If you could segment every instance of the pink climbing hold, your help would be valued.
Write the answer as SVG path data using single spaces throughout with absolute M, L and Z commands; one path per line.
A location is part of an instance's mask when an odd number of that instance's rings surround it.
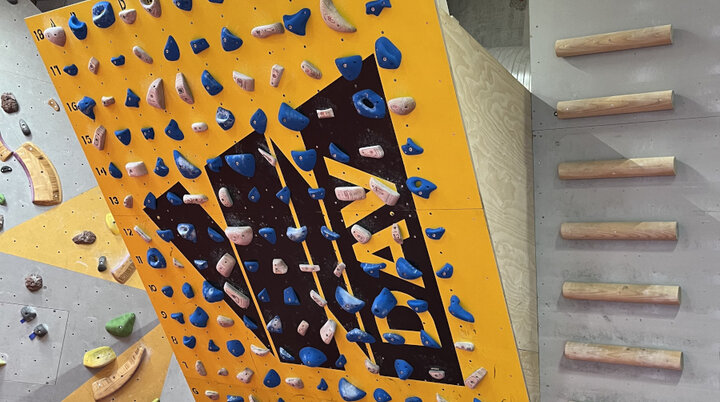
M 228 253 L 225 253 L 218 261 L 216 265 L 216 269 L 223 277 L 228 278 L 231 274 L 236 264 L 236 261 L 234 257 Z

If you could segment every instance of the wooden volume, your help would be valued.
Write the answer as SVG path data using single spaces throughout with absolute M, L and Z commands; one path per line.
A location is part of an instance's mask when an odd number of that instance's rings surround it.
M 560 233 L 562 238 L 568 240 L 677 240 L 677 222 L 672 221 L 670 222 L 579 222 L 565 223 L 561 224 Z
M 570 342 L 566 342 L 564 350 L 565 357 L 569 359 L 615 364 L 619 364 L 652 368 L 657 368 L 673 370 L 682 370 L 682 353 L 681 351 L 610 345 Z
M 602 283 L 564 282 L 562 288 L 562 295 L 569 299 L 619 302 L 640 303 L 644 303 L 680 305 L 680 286 L 626 284 Z
M 137 369 L 142 361 L 145 350 L 145 346 L 139 345 L 128 360 L 113 374 L 107 377 L 98 380 L 92 383 L 92 388 L 93 396 L 96 401 L 106 397 L 110 395 L 122 387 L 130 379 Z
M 132 275 L 135 272 L 136 268 L 133 261 L 131 256 L 128 253 L 119 264 L 112 269 L 111 273 L 115 280 L 122 284 L 126 282 Z
M 596 98 L 592 98 L 558 102 L 556 107 L 558 119 L 566 119 L 623 114 L 645 112 L 668 110 L 673 110 L 673 90 L 664 90 L 662 91 L 635 94 L 619 95 Z
M 645 177 L 660 176 L 675 176 L 675 157 L 651 157 L 649 158 L 640 158 L 578 162 L 567 162 L 558 164 L 558 175 L 561 180 L 592 179 L 615 178 Z
M 62 190 L 58 174 L 53 164 L 41 150 L 31 142 L 25 142 L 14 153 L 16 157 L 23 167 L 31 183 L 33 203 L 37 205 L 48 206 L 62 203 Z
M 672 44 L 672 25 L 664 25 L 651 27 L 586 36 L 557 40 L 555 43 L 555 52 L 558 57 L 568 57 L 573 56 L 608 52 L 666 45 Z

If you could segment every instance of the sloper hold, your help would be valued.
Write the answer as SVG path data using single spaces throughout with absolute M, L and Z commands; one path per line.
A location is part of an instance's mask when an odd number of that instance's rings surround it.
M 339 71 L 344 78 L 349 81 L 353 81 L 358 78 L 361 72 L 362 68 L 362 63 L 363 61 L 361 55 L 355 55 L 351 56 L 338 58 L 334 61 Z
M 193 263 L 197 269 L 198 270 L 206 270 L 208 267 L 208 261 L 204 260 L 196 259 L 192 261 L 194 262 Z
M 381 37 L 375 41 L 375 51 L 377 63 L 381 68 L 390 69 L 398 69 L 402 60 L 402 53 L 387 37 Z
M 387 402 L 392 400 L 391 396 L 385 390 L 381 388 L 377 388 L 373 393 L 373 396 L 376 402 Z
M 249 191 L 248 196 L 248 200 L 254 203 L 257 203 L 260 199 L 261 195 L 257 187 L 254 187 Z
M 269 227 L 264 227 L 266 228 L 260 228 L 258 232 L 260 236 L 266 240 L 271 244 L 276 244 L 277 238 L 276 233 L 274 229 Z
M 351 330 L 346 334 L 346 338 L 349 342 L 368 343 L 372 344 L 376 342 L 374 337 L 368 333 L 357 328 Z
M 302 170 L 307 172 L 312 171 L 316 163 L 317 157 L 317 152 L 313 149 L 303 151 L 291 151 L 291 156 L 297 166 Z
M 330 230 L 330 229 L 323 225 L 321 228 L 321 234 L 327 239 L 333 241 L 333 240 L 337 240 L 341 237 L 340 236 L 339 234 Z
M 118 14 L 120 18 L 124 23 L 128 24 L 132 24 L 136 21 L 137 13 L 135 9 L 127 9 L 119 12 Z
M 166 230 L 157 230 L 156 232 L 161 239 L 167 242 L 169 242 L 173 240 L 174 239 L 174 235 L 172 231 L 173 230 L 168 229 Z
M 206 160 L 208 169 L 209 169 L 214 172 L 220 172 L 223 163 L 222 162 L 222 158 L 219 156 L 214 158 L 208 159 Z
M 250 178 L 254 176 L 255 172 L 255 160 L 253 155 L 248 153 L 238 154 L 226 155 L 225 160 L 229 167 L 230 167 L 236 172 L 246 177 Z
M 189 223 L 181 223 L 177 225 L 177 231 L 181 238 L 191 242 L 196 243 L 197 241 L 197 234 L 194 225 Z
M 173 2 L 176 6 L 178 8 L 184 11 L 191 11 L 192 7 L 192 0 L 173 0 Z
M 350 159 L 349 155 L 342 151 L 338 146 L 331 142 L 329 145 L 329 152 L 331 157 L 338 162 L 347 163 L 351 160 Z
M 78 40 L 84 40 L 87 36 L 87 24 L 79 20 L 75 14 L 72 14 L 68 21 L 68 25 L 71 31 L 75 36 Z
M 191 50 L 192 49 L 194 54 L 198 54 L 210 47 L 209 46 L 209 44 L 205 38 L 201 38 L 190 41 Z
M 239 72 L 233 70 L 233 81 L 242 89 L 248 92 L 254 91 L 255 87 L 255 79 Z
M 254 373 L 250 368 L 245 368 L 245 369 L 238 373 L 236 376 L 237 379 L 246 384 L 250 382 Z
M 116 130 L 114 133 L 117 139 L 124 145 L 129 145 L 131 141 L 131 133 L 129 129 L 125 128 L 126 129 Z
M 275 315 L 268 323 L 267 326 L 267 330 L 272 333 L 282 334 L 282 323 L 279 316 Z
M 352 314 L 354 314 L 361 310 L 365 306 L 365 302 L 355 297 L 350 294 L 342 287 L 338 286 L 335 292 L 335 298 L 338 303 L 342 309 Z
M 226 294 L 240 307 L 244 309 L 248 308 L 250 304 L 250 299 L 239 289 L 235 287 L 229 282 L 225 282 L 223 289 Z
M 192 325 L 199 328 L 204 328 L 207 326 L 207 322 L 209 318 L 208 314 L 200 307 L 198 306 L 193 313 L 189 316 L 189 320 Z
M 266 288 L 263 288 L 258 294 L 257 296 L 259 301 L 267 303 L 270 302 L 270 298 L 269 293 Z
M 147 169 L 143 161 L 137 161 L 135 162 L 131 162 L 127 163 L 125 167 L 127 172 L 130 177 L 139 177 L 147 175 L 148 173 Z
M 305 116 L 301 113 L 291 107 L 287 103 L 283 102 L 280 107 L 278 115 L 278 119 L 283 126 L 291 130 L 300 131 L 306 128 L 310 122 L 309 118 Z
M 402 336 L 398 334 L 394 333 L 383 333 L 383 338 L 389 343 L 393 345 L 401 345 L 405 343 L 405 338 Z
M 325 323 L 321 328 L 319 332 L 320 332 L 321 338 L 325 344 L 330 344 L 334 337 L 337 328 L 337 324 L 333 319 L 328 319 Z M 340 361 L 340 359 L 337 360 Z
M 323 188 L 308 188 L 308 193 L 311 199 L 316 200 L 321 200 L 325 198 L 325 189 Z
M 111 334 L 118 337 L 127 337 L 132 333 L 136 317 L 134 313 L 126 313 L 116 317 L 108 321 L 105 326 L 106 331 Z
M 285 348 L 281 347 L 280 346 L 278 350 L 278 354 L 279 356 L 281 361 L 288 362 L 294 362 L 295 360 L 294 356 L 288 352 Z
M 44 32 L 44 36 L 52 43 L 58 46 L 63 47 L 66 42 L 66 35 L 63 27 L 58 26 L 47 28 Z
M 140 100 L 139 96 L 134 93 L 129 87 L 126 92 L 126 96 L 125 105 L 127 107 L 131 107 L 138 108 Z
M 378 295 L 374 300 L 371 309 L 372 313 L 377 317 L 382 318 L 388 317 L 387 316 L 397 304 L 397 300 L 389 289 L 384 287 Z
M 366 14 L 371 15 L 379 16 L 384 8 L 392 8 L 390 0 L 373 0 L 375 1 L 370 1 L 366 3 Z
M 182 198 L 180 197 L 176 194 L 172 192 L 168 191 L 166 194 L 166 198 L 170 203 L 171 205 L 175 206 L 179 206 L 183 204 Z
M 195 363 L 195 369 L 198 374 L 202 376 L 206 376 L 207 372 L 205 367 L 201 360 L 197 360 Z M 211 399 L 218 399 L 218 397 L 213 398 L 213 394 L 218 394 L 214 391 L 208 391 L 206 390 L 205 394 Z
M 387 104 L 389 109 L 394 113 L 400 115 L 406 115 L 410 113 L 415 109 L 416 105 L 414 98 L 410 97 L 400 97 L 388 100 Z
M 234 203 L 229 191 L 226 187 L 223 187 L 218 190 L 218 200 L 219 198 L 221 204 L 224 206 L 228 208 L 233 207 Z
M 418 177 L 414 176 L 407 179 L 406 184 L 409 190 L 413 193 L 423 198 L 428 199 L 430 195 L 437 187 L 435 184 L 425 179 Z
M 384 100 L 376 93 L 370 89 L 367 89 L 356 92 L 352 97 L 352 99 L 356 110 L 361 116 L 376 119 L 381 119 L 385 117 L 387 112 Z
M 323 21 L 332 29 L 338 32 L 345 33 L 352 33 L 358 30 L 341 15 L 335 6 L 332 0 L 320 0 L 320 11 Z
M 95 121 L 94 107 L 96 106 L 96 102 L 91 98 L 86 96 L 76 103 L 79 111 L 91 119 Z
M 183 336 L 183 344 L 187 347 L 191 349 L 193 349 L 196 345 L 196 338 L 193 336 Z
M 475 321 L 473 315 L 460 306 L 460 299 L 456 295 L 452 295 L 450 301 L 450 305 L 448 308 L 448 312 L 452 315 L 461 320 L 472 323 Z
M 120 56 L 112 57 L 111 59 L 111 63 L 116 66 L 121 66 L 125 64 L 125 56 L 123 55 L 118 55 Z
M 406 279 L 410 279 L 410 280 L 419 278 L 422 276 L 422 272 L 416 268 L 409 262 L 403 257 L 399 257 L 396 262 L 396 271 L 400 277 Z
M 120 179 L 123 175 L 121 171 L 116 166 L 113 162 L 110 162 L 109 165 L 108 169 L 110 174 L 113 178 Z
M 110 106 L 114 104 L 115 104 L 115 98 L 112 96 L 104 96 L 102 97 L 101 98 L 101 104 L 106 107 Z
M 374 278 L 379 278 L 379 271 L 387 267 L 385 263 L 360 263 L 360 265 L 364 272 Z
M 178 151 L 174 149 L 173 154 L 176 165 L 182 176 L 188 179 L 195 179 L 201 175 L 201 170 L 195 166 L 190 162 Z
M 284 33 L 284 28 L 283 23 L 276 23 L 254 27 L 251 31 L 251 36 L 258 38 L 266 38 L 276 34 L 280 34 Z
M 250 348 L 253 353 L 261 357 L 266 356 L 271 351 L 268 349 L 263 347 L 259 347 L 253 344 L 251 344 Z
M 214 303 L 223 300 L 224 296 L 222 291 L 216 288 L 208 281 L 204 281 L 203 286 L 202 293 L 205 300 L 210 303 Z
M 224 232 L 230 241 L 237 245 L 243 246 L 247 246 L 252 242 L 253 238 L 253 232 L 252 227 L 248 226 L 240 226 L 236 227 L 227 227 Z
M 294 306 L 300 305 L 300 302 L 297 295 L 295 291 L 292 287 L 288 287 L 283 290 L 283 301 L 285 305 L 296 305 Z
M 138 46 L 134 46 L 132 50 L 134 55 L 142 61 L 148 64 L 153 64 L 153 59 L 142 47 Z
M 297 35 L 302 36 L 306 35 L 306 25 L 311 14 L 311 10 L 307 8 L 303 8 L 296 13 L 291 15 L 283 15 L 283 21 L 284 25 L 287 30 Z
M 156 164 L 154 169 L 154 173 L 159 176 L 161 177 L 165 177 L 169 174 L 169 169 L 165 164 L 162 158 L 158 157 L 156 161 Z
M 210 227 L 207 228 L 208 235 L 212 241 L 217 242 L 215 243 L 220 243 L 224 242 L 224 238 L 219 232 Z M 222 259 L 222 257 L 220 261 L 224 260 Z M 218 264 L 220 263 L 219 261 Z
M 281 379 L 279 375 L 274 369 L 270 369 L 265 376 L 263 380 L 263 385 L 267 387 L 268 388 L 274 388 L 278 386 L 281 382 Z
M 181 290 L 184 295 L 189 299 L 194 297 L 194 292 L 192 287 L 189 283 L 185 282 L 182 286 Z
M 259 263 L 256 261 L 244 261 L 243 264 L 245 268 L 248 272 L 257 272 L 259 268 Z
M 308 231 L 306 226 L 301 226 L 300 228 L 288 227 L 286 231 L 286 236 L 292 241 L 299 243 L 303 242 L 306 239 Z
M 426 301 L 417 299 L 413 299 L 407 301 L 408 306 L 414 311 L 417 313 L 427 312 L 428 308 L 428 304 Z
M 436 349 L 440 349 L 441 345 L 429 334 L 424 330 L 420 330 L 421 343 L 425 346 L 428 347 Z
M 215 118 L 217 124 L 225 131 L 226 131 L 232 128 L 235 122 L 235 117 L 231 111 L 222 107 L 218 107 Z
M 164 57 L 169 61 L 175 61 L 179 60 L 180 56 L 180 52 L 177 43 L 172 35 L 169 35 L 166 42 L 164 49 Z
M 146 102 L 150 105 L 156 108 L 161 109 L 165 109 L 165 102 L 164 87 L 162 78 L 158 78 L 152 82 L 148 88 L 146 96 Z
M 286 186 L 280 190 L 276 193 L 276 197 L 280 200 L 286 204 L 289 204 L 290 200 L 290 196 L 291 196 L 289 188 Z
M 181 99 L 185 102 L 189 104 L 194 104 L 194 99 L 191 90 L 183 73 L 181 72 L 176 73 L 175 86 L 176 91 Z
M 158 19 L 161 15 L 161 8 L 160 1 L 158 0 L 142 0 L 140 2 L 143 8 L 152 16 Z
M 272 262 L 272 270 L 274 274 L 281 275 L 286 274 L 288 271 L 288 267 L 286 263 L 280 258 L 275 258 Z
M 206 90 L 211 96 L 217 95 L 219 93 L 223 90 L 223 86 L 206 70 L 204 70 L 201 76 L 201 82 L 203 86 Z
M 208 130 L 208 126 L 207 123 L 203 122 L 196 122 L 191 125 L 191 129 L 196 133 L 200 133 L 204 132 Z
M 242 39 L 232 33 L 227 27 L 223 27 L 221 31 L 221 42 L 223 50 L 227 52 L 236 50 L 241 47 L 243 43 Z
M 153 140 L 155 135 L 154 130 L 152 127 L 143 127 L 142 129 L 141 127 L 141 132 L 146 140 Z
M 418 155 L 423 153 L 424 149 L 415 143 L 412 139 L 408 137 L 406 142 L 407 143 L 401 146 L 402 152 L 406 154 L 407 155 Z
M 108 28 L 115 22 L 115 18 L 114 11 L 110 3 L 106 1 L 100 1 L 93 6 L 92 11 L 92 16 L 93 22 L 97 27 L 102 28 Z M 85 30 L 87 29 L 85 26 Z
M 153 268 L 159 269 L 166 268 L 166 262 L 164 257 L 157 248 L 149 248 L 146 255 L 149 265 Z
M 348 402 L 357 401 L 365 397 L 366 396 L 366 392 L 360 389 L 346 380 L 345 378 L 340 378 L 338 385 L 338 391 L 343 400 Z
M 267 117 L 262 109 L 258 109 L 251 117 L 250 122 L 251 127 L 259 134 L 264 134 L 266 130 L 267 124 Z
M 437 228 L 427 228 L 426 227 L 425 232 L 428 238 L 435 240 L 437 240 L 441 239 L 445 232 L 445 228 L 443 227 L 439 227 Z
M 437 272 L 436 270 L 436 274 L 439 278 L 443 278 L 446 279 L 452 277 L 454 269 L 452 265 L 448 263 L 445 263 Z
M 155 196 L 152 192 L 149 192 L 146 196 L 143 203 L 144 206 L 149 209 L 154 210 L 157 208 L 157 200 Z
M 318 390 L 325 391 L 328 389 L 328 385 L 324 378 L 321 378 L 321 379 L 317 387 Z
M 405 380 L 409 378 L 413 371 L 413 367 L 407 361 L 400 359 L 396 359 L 394 363 L 394 367 L 398 377 L 402 380 Z
M 227 344 L 226 345 L 228 350 L 234 357 L 238 357 L 243 355 L 245 351 L 245 349 L 242 343 L 238 340 L 230 340 L 225 343 Z

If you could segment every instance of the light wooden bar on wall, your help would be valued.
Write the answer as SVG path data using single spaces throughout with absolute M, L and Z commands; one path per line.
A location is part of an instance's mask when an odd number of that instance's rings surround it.
M 611 345 L 571 342 L 566 342 L 564 350 L 565 357 L 569 359 L 614 364 L 618 364 L 651 368 L 657 368 L 673 370 L 682 370 L 682 351 L 656 349 Z
M 651 285 L 600 283 L 570 282 L 564 282 L 562 288 L 562 295 L 567 299 L 602 301 L 677 305 L 680 305 L 680 286 Z
M 557 57 L 566 57 L 633 49 L 666 45 L 672 44 L 672 25 L 663 25 L 601 34 L 557 40 L 555 43 L 555 52 Z
M 677 222 L 672 221 L 668 222 L 580 222 L 562 223 L 560 230 L 561 238 L 568 240 L 677 240 Z
M 605 160 L 582 162 L 567 162 L 558 164 L 558 175 L 561 180 L 592 179 L 615 178 L 647 177 L 660 176 L 675 176 L 675 157 L 651 157 L 649 158 L 638 158 L 611 160 Z
M 605 97 L 563 101 L 558 102 L 556 108 L 558 118 L 563 119 L 613 115 L 668 110 L 673 110 L 673 90 L 664 90 L 653 92 L 611 96 Z

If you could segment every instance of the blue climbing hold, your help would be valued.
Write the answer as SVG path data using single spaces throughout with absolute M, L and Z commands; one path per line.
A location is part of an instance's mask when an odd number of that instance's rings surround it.
M 206 160 L 208 169 L 212 171 L 213 172 L 220 172 L 223 163 L 222 161 L 222 157 L 219 156 L 214 158 L 208 159 Z
M 423 153 L 424 149 L 415 143 L 412 139 L 408 137 L 406 142 L 407 143 L 401 146 L 402 152 L 406 154 L 407 155 L 418 155 Z
M 266 227 L 265 228 L 261 228 L 258 232 L 260 236 L 266 240 L 271 244 L 276 244 L 277 238 L 276 232 L 275 232 L 274 228 Z
M 168 285 L 169 286 L 164 286 L 161 290 L 161 291 L 164 295 L 168 297 L 172 297 L 174 293 L 174 291 L 172 287 Z
M 459 319 L 468 322 L 472 323 L 475 321 L 473 315 L 460 306 L 460 300 L 458 296 L 452 294 L 450 301 L 450 305 L 448 308 L 449 313 Z
M 349 81 L 353 81 L 358 78 L 361 72 L 362 68 L 363 61 L 361 55 L 353 55 L 353 56 L 337 58 L 335 61 L 335 63 L 339 71 L 344 78 Z
M 210 339 L 208 343 L 208 350 L 212 352 L 216 352 L 220 350 L 219 346 L 216 345 L 214 341 L 215 340 Z
M 93 18 L 93 22 L 97 27 L 102 28 L 108 28 L 115 22 L 115 18 L 114 11 L 110 3 L 106 1 L 100 1 L 93 6 L 92 11 Z M 83 22 L 85 33 L 86 36 L 87 28 Z M 84 39 L 79 37 L 78 37 L 78 39 Z
M 291 156 L 297 166 L 302 170 L 308 172 L 312 171 L 316 163 L 317 157 L 317 152 L 313 149 L 303 151 L 291 151 Z
M 244 402 L 244 398 L 242 396 L 230 395 L 228 393 L 227 397 L 226 402 Z M 224 1 L 222 0 L 209 0 L 210 2 L 215 3 L 221 3 Z
M 276 193 L 276 197 L 280 200 L 286 204 L 289 204 L 290 200 L 290 192 L 289 188 L 286 186 L 280 190 Z
M 172 35 L 169 35 L 166 42 L 164 49 L 164 57 L 169 61 L 177 61 L 180 57 L 180 52 L 177 43 Z
M 206 70 L 204 70 L 201 76 L 201 82 L 203 86 L 206 90 L 211 96 L 217 95 L 219 93 L 223 90 L 223 86 Z
M 140 97 L 133 92 L 129 87 L 126 92 L 126 96 L 125 105 L 127 107 L 132 107 L 137 108 L 139 107 Z
M 405 399 L 405 402 L 422 402 L 422 399 L 419 397 L 413 396 Z
M 152 127 L 145 127 L 140 129 L 143 135 L 146 140 L 153 140 L 155 135 L 154 130 Z
M 144 206 L 149 209 L 154 210 L 157 208 L 157 200 L 155 196 L 152 192 L 149 192 L 146 196 L 143 203 Z
M 300 36 L 304 36 L 306 32 L 306 25 L 309 18 L 311 14 L 311 10 L 307 8 L 303 8 L 296 13 L 291 15 L 283 15 L 283 21 L 284 25 L 287 30 L 295 34 Z
M 402 336 L 398 334 L 394 333 L 383 333 L 383 338 L 389 343 L 393 345 L 400 345 L 405 344 L 405 338 Z
M 183 313 L 179 312 L 177 313 L 171 313 L 170 317 L 178 322 L 178 323 L 182 324 L 186 323 L 185 322 Z
M 288 103 L 283 102 L 279 109 L 278 118 L 281 124 L 288 129 L 296 131 L 300 131 L 306 128 L 310 122 L 309 118 L 304 115 L 287 104 Z
M 335 367 L 342 369 L 343 368 L 347 362 L 347 360 L 346 358 L 342 353 L 338 358 L 335 363 Z
M 246 177 L 253 177 L 255 173 L 255 160 L 253 155 L 248 153 L 242 154 L 233 154 L 225 156 L 225 160 L 229 167 L 230 167 L 236 172 Z
M 198 270 L 205 270 L 209 267 L 208 260 L 196 259 L 192 261 L 194 262 L 193 263 Z
M 189 179 L 193 179 L 198 177 L 202 173 L 200 169 L 195 166 L 190 162 L 178 151 L 174 149 L 173 154 L 176 165 L 182 176 Z
M 183 344 L 187 347 L 191 349 L 192 349 L 195 347 L 196 343 L 196 338 L 193 336 L 183 336 Z
M 154 173 L 160 177 L 164 177 L 168 175 L 169 171 L 169 169 L 164 162 L 163 158 L 158 157 L 156 161 L 156 164 L 154 169 Z
M 192 0 L 174 0 L 173 2 L 176 6 L 178 8 L 184 11 L 191 11 L 192 7 Z
M 279 347 L 278 352 L 281 361 L 288 362 L 294 362 L 295 360 L 294 356 L 287 351 L 287 350 L 282 347 Z
M 80 40 L 84 40 L 87 36 L 87 24 L 79 20 L 75 14 L 72 14 L 68 21 L 68 25 L 70 29 L 76 38 Z
M 321 378 L 320 382 L 317 387 L 318 390 L 325 391 L 328 389 L 328 385 L 324 378 Z
M 215 288 L 209 281 L 204 281 L 203 284 L 203 291 L 202 289 L 203 296 L 207 302 L 212 303 L 218 302 L 224 299 L 224 294 L 222 290 Z
M 296 305 L 294 306 L 300 305 L 300 302 L 296 293 L 292 287 L 288 287 L 284 289 L 283 294 L 283 301 L 285 305 Z
M 274 369 L 270 369 L 265 376 L 263 380 L 263 384 L 267 387 L 269 388 L 273 388 L 277 387 L 280 383 L 281 379 L 279 375 Z
M 339 162 L 345 163 L 349 163 L 350 159 L 349 155 L 342 151 L 338 146 L 331 142 L 329 146 L 329 148 L 330 156 L 335 160 Z
M 76 65 L 74 64 L 73 64 L 63 67 L 63 71 L 67 74 L 71 76 L 73 76 L 77 75 L 78 71 L 78 69 Z
M 356 92 L 352 97 L 353 102 L 356 110 L 361 116 L 376 119 L 381 119 L 385 117 L 387 112 L 384 100 L 376 93 L 370 89 L 367 89 Z
M 263 288 L 258 294 L 257 296 L 259 301 L 267 303 L 270 302 L 270 298 L 269 293 L 266 288 Z
M 150 266 L 157 269 L 166 268 L 166 261 L 164 257 L 157 248 L 148 248 L 146 255 L 147 259 Z
M 208 235 L 212 241 L 216 242 L 217 243 L 221 243 L 225 241 L 225 240 L 224 236 L 217 231 L 211 227 L 208 227 L 207 230 Z
M 408 306 L 414 311 L 418 313 L 426 312 L 428 309 L 428 305 L 427 301 L 416 299 L 412 299 L 407 301 Z
M 225 131 L 226 131 L 232 128 L 235 122 L 235 117 L 231 111 L 222 107 L 218 107 L 216 113 L 216 123 Z
M 243 42 L 241 38 L 235 35 L 229 30 L 224 26 L 221 31 L 221 42 L 223 50 L 227 52 L 236 50 L 242 46 Z
M 376 342 L 374 337 L 368 333 L 357 328 L 350 330 L 346 335 L 346 339 L 350 342 L 369 343 L 371 344 Z
M 244 354 L 245 350 L 245 349 L 242 343 L 238 340 L 231 340 L 226 342 L 226 346 L 228 350 L 234 357 L 238 357 Z
M 396 69 L 400 66 L 402 58 L 402 53 L 387 37 L 381 37 L 375 41 L 375 49 L 376 59 L 379 66 L 386 69 Z
M 425 346 L 428 347 L 436 349 L 440 349 L 441 347 L 439 343 L 433 339 L 431 335 L 429 334 L 424 330 L 420 330 L 421 343 Z
M 409 190 L 413 193 L 423 198 L 428 199 L 431 192 L 438 188 L 437 186 L 431 182 L 425 179 L 418 177 L 411 177 L 407 179 L 406 184 Z
M 374 278 L 379 278 L 379 271 L 387 267 L 385 263 L 360 263 L 360 265 L 364 272 Z
M 269 332 L 272 333 L 282 334 L 282 323 L 279 316 L 276 315 L 269 321 L 266 327 Z
M 77 104 L 77 108 L 85 115 L 95 121 L 94 107 L 96 106 L 96 102 L 91 98 L 84 96 Z
M 194 292 L 192 287 L 189 283 L 185 282 L 182 286 L 182 288 L 181 289 L 183 294 L 188 298 L 193 298 L 194 296 Z
M 327 239 L 333 241 L 333 240 L 337 240 L 341 237 L 338 233 L 334 232 L 325 226 L 323 226 L 325 225 L 321 226 L 321 234 Z
M 439 278 L 443 278 L 446 279 L 452 277 L 454 269 L 452 265 L 448 263 L 445 263 L 437 272 L 436 270 L 436 274 Z
M 124 55 L 118 55 L 120 56 L 112 57 L 111 59 L 111 63 L 116 66 L 121 66 L 125 64 L 125 59 Z
M 443 227 L 439 227 L 437 228 L 427 228 L 426 227 L 425 232 L 428 238 L 435 240 L 437 240 L 441 239 L 445 232 L 445 228 Z
M 352 314 L 354 314 L 361 310 L 365 306 L 365 302 L 351 295 L 342 287 L 338 286 L 335 292 L 335 298 L 338 303 L 342 309 Z
M 304 347 L 300 350 L 299 355 L 300 359 L 303 364 L 309 367 L 319 367 L 327 361 L 327 356 L 321 351 L 313 347 Z
M 166 198 L 170 203 L 170 204 L 174 206 L 178 206 L 183 205 L 183 201 L 181 197 L 174 193 L 170 191 L 169 190 L 166 194 Z
M 308 193 L 311 198 L 312 199 L 316 200 L 320 200 L 324 199 L 325 195 L 325 189 L 323 188 L 308 188 Z
M 198 306 L 193 313 L 189 316 L 189 320 L 192 325 L 199 328 L 203 328 L 207 326 L 207 322 L 209 318 L 208 314 L 200 307 Z
M 286 231 L 286 236 L 292 241 L 299 243 L 303 242 L 306 239 L 308 231 L 306 226 L 303 226 L 299 228 L 292 227 L 288 227 Z
M 248 199 L 250 202 L 257 203 L 260 199 L 261 196 L 259 190 L 256 188 L 258 187 L 254 187 L 249 191 L 248 195 Z
M 123 177 L 122 171 L 118 169 L 114 163 L 110 161 L 109 165 L 108 169 L 110 174 L 113 178 L 119 179 Z
M 396 270 L 399 276 L 404 279 L 416 279 L 422 277 L 422 272 L 416 268 L 411 264 L 404 258 L 400 257 L 396 262 Z
M 125 128 L 126 129 L 116 130 L 114 133 L 118 140 L 124 145 L 129 145 L 131 141 L 131 133 L 129 129 Z
M 259 328 L 258 327 L 256 323 L 246 315 L 243 315 L 242 319 L 245 326 L 252 331 L 253 331 Z
M 402 380 L 405 380 L 409 378 L 413 371 L 413 367 L 407 361 L 400 359 L 396 359 L 394 363 L 394 367 L 398 377 Z
M 338 386 L 338 390 L 341 396 L 344 401 L 357 401 L 365 397 L 366 393 L 346 380 L 345 378 L 340 378 Z
M 373 393 L 373 396 L 376 402 L 387 402 L 391 400 L 393 400 L 392 399 L 388 392 L 381 388 L 377 388 Z
M 246 270 L 249 272 L 253 273 L 258 271 L 259 267 L 259 263 L 256 261 L 245 261 L 243 264 Z
M 371 15 L 379 16 L 384 8 L 392 8 L 390 0 L 373 0 L 375 1 L 370 1 L 366 3 L 366 14 Z
M 197 241 L 197 234 L 194 225 L 189 223 L 181 223 L 177 225 L 177 231 L 181 238 L 196 243 Z
M 264 134 L 266 130 L 268 121 L 267 116 L 262 109 L 258 109 L 251 117 L 250 122 L 251 127 L 259 134 Z
M 376 297 L 373 302 L 371 309 L 372 313 L 377 317 L 382 318 L 386 318 L 387 316 L 397 304 L 397 300 L 390 290 L 384 287 Z
M 166 230 L 157 230 L 156 232 L 161 239 L 167 242 L 169 242 L 173 240 L 174 239 L 174 235 L 172 230 L 168 229 Z
M 194 54 L 198 54 L 208 48 L 209 48 L 209 43 L 204 38 L 200 38 L 191 41 L 190 44 Z

